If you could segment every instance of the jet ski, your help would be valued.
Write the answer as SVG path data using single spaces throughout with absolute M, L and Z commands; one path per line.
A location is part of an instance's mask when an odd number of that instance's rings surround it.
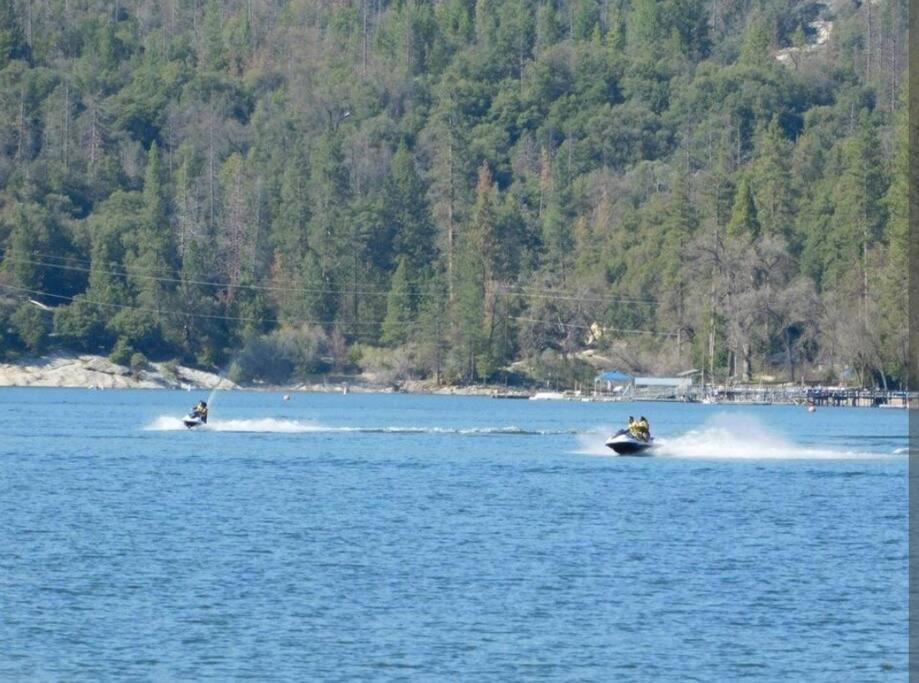
M 206 424 L 208 416 L 208 409 L 206 401 L 199 401 L 193 408 L 190 413 L 183 418 L 183 424 L 190 429 Z
M 200 415 L 194 413 L 190 413 L 183 418 L 183 424 L 189 429 L 203 425 L 205 422 Z
M 630 456 L 646 456 L 651 454 L 647 451 L 652 448 L 654 440 L 651 436 L 647 441 L 635 436 L 626 429 L 621 429 L 610 437 L 604 444 L 619 455 Z

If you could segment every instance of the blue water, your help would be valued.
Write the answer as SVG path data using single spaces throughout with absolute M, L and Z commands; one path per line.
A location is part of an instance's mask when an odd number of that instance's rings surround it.
M 200 395 L 181 392 L 0 389 L 0 680 L 304 680 L 879 681 L 907 680 L 907 418 L 901 410 L 766 407 L 506 401 L 468 397 L 292 394 L 221 392 L 214 396 L 208 430 L 188 432 L 177 421 Z M 618 458 L 602 447 L 603 438 L 630 415 L 646 414 L 661 445 L 658 458 Z

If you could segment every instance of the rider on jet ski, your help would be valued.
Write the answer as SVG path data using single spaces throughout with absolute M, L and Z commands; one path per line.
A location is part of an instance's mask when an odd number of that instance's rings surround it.
M 191 413 L 192 417 L 197 417 L 201 419 L 202 423 L 207 423 L 208 408 L 206 402 L 202 400 L 197 403 L 194 407 Z
M 646 442 L 650 441 L 650 432 L 648 420 L 642 415 L 639 420 L 635 420 L 632 416 L 629 416 L 628 430 L 631 435 Z
M 647 442 L 651 439 L 649 423 L 647 419 L 643 416 L 641 416 L 638 421 L 638 429 L 640 434 L 640 438 Z

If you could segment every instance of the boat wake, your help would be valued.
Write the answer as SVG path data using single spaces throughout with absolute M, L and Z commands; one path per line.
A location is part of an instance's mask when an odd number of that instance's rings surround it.
M 397 426 L 371 427 L 351 426 L 330 426 L 310 421 L 272 418 L 218 420 L 213 418 L 207 424 L 196 428 L 192 431 L 250 433 L 346 433 L 413 434 L 486 435 L 568 435 L 577 433 L 571 430 L 564 431 L 552 430 L 526 430 L 516 426 L 500 427 L 480 427 L 464 428 Z M 145 431 L 188 431 L 180 418 L 169 416 L 161 416 L 145 427 Z
M 321 427 L 308 422 L 292 420 L 269 418 L 225 420 L 212 420 L 206 424 L 195 428 L 194 431 L 224 432 L 254 432 L 277 433 L 298 433 L 322 431 Z M 161 416 L 145 427 L 145 431 L 188 431 L 181 418 L 169 416 Z
M 901 449 L 890 451 L 869 450 L 856 448 L 847 449 L 816 444 L 797 443 L 770 430 L 758 420 L 750 416 L 730 415 L 723 414 L 714 416 L 703 425 L 679 435 L 667 437 L 655 437 L 654 455 L 684 458 L 739 459 L 840 459 L 873 457 L 896 455 Z M 615 455 L 603 444 L 610 431 L 605 433 L 595 432 L 578 436 L 581 447 L 577 452 L 594 455 Z

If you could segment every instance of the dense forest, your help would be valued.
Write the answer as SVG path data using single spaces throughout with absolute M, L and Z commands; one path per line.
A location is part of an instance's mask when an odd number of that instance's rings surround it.
M 906 0 L 420 0 L 0 0 L 0 356 L 7 359 L 58 349 L 107 354 L 122 363 L 169 359 L 211 368 L 232 365 L 237 380 L 283 382 L 318 373 L 363 370 L 456 383 L 530 378 L 590 381 L 595 370 L 582 360 L 588 350 L 626 370 L 663 373 L 702 368 L 721 382 L 765 377 L 903 387 L 908 376 Z

